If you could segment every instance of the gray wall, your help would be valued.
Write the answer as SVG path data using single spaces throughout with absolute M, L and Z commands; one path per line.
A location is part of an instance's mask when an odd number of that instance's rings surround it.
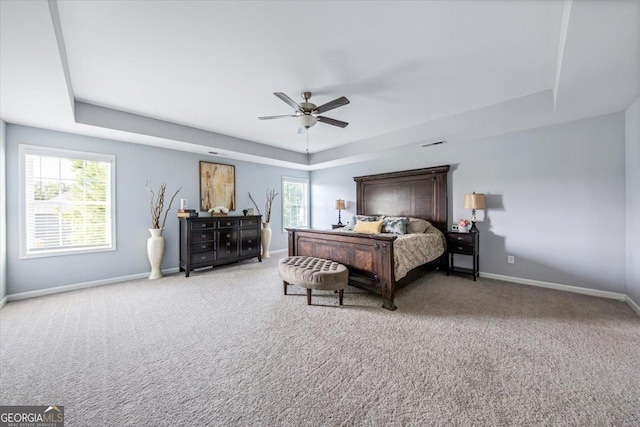
M 7 288 L 6 284 L 7 278 L 7 271 L 6 242 L 6 232 L 7 228 L 6 217 L 6 176 L 5 172 L 6 168 L 6 125 L 4 121 L 0 120 L 0 302 L 4 299 L 7 293 Z
M 640 99 L 639 97 L 625 113 L 625 134 L 626 154 L 625 158 L 626 166 L 625 170 L 626 178 L 626 240 L 627 260 L 626 272 L 627 294 L 636 304 L 640 306 L 640 247 L 638 243 L 640 239 L 640 126 Z
M 337 213 L 333 208 L 333 202 L 338 196 L 347 200 L 347 217 L 355 212 L 355 189 L 354 176 L 449 164 L 453 166 L 449 176 L 449 223 L 460 218 L 470 218 L 471 212 L 463 209 L 463 195 L 474 191 L 487 194 L 487 210 L 478 212 L 481 245 L 480 266 L 482 272 L 622 293 L 625 293 L 625 136 L 624 115 L 620 113 L 483 139 L 464 144 L 448 144 L 403 152 L 377 160 L 312 172 L 312 225 L 316 228 L 327 228 L 337 220 Z M 507 264 L 507 255 L 515 255 L 515 265 Z
M 166 254 L 162 265 L 162 269 L 178 267 L 178 224 L 175 214 L 179 206 L 179 198 L 187 198 L 191 207 L 197 209 L 199 197 L 199 160 L 236 165 L 236 211 L 231 213 L 242 215 L 242 208 L 253 207 L 246 193 L 251 192 L 263 211 L 266 187 L 276 188 L 280 192 L 282 175 L 309 178 L 308 172 L 222 158 L 170 150 L 135 144 L 63 133 L 9 124 L 7 128 L 6 152 L 7 160 L 7 202 L 9 208 L 7 214 L 7 248 L 8 260 L 7 291 L 9 295 L 48 288 L 144 273 L 150 270 L 146 252 L 146 243 L 150 228 L 149 195 L 144 186 L 149 178 L 155 188 L 163 179 L 168 185 L 167 192 L 172 194 L 178 187 L 182 188 L 167 219 L 167 224 L 163 235 L 166 239 Z M 28 144 L 116 155 L 116 227 L 117 251 L 21 260 L 19 256 L 18 205 L 18 144 Z M 273 232 L 271 250 L 285 249 L 287 245 L 286 235 L 281 232 L 281 195 L 278 195 L 272 210 L 272 226 Z

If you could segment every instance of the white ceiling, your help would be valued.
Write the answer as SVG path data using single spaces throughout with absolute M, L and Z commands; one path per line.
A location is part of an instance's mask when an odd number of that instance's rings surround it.
M 363 159 L 353 154 L 368 146 L 369 156 L 382 155 L 385 148 L 440 139 L 454 140 L 508 131 L 624 110 L 640 95 L 640 1 L 392 1 L 319 2 L 315 1 L 93 1 L 21 2 L 1 1 L 0 116 L 9 122 L 198 152 L 219 151 L 230 157 L 303 168 L 316 168 Z M 297 101 L 304 90 L 313 92 L 312 102 L 320 105 L 344 94 L 352 103 L 323 115 L 351 123 L 344 129 L 320 123 L 309 132 L 310 159 L 305 155 L 306 137 L 298 134 L 295 119 L 259 121 L 257 116 L 290 114 L 293 110 L 271 93 L 281 90 Z M 505 118 L 521 111 L 518 121 Z

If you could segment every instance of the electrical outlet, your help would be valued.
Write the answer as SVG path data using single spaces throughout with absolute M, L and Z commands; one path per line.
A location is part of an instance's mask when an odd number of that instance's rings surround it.
M 510 264 L 514 264 L 515 260 L 514 256 L 510 255 L 507 258 L 507 262 Z

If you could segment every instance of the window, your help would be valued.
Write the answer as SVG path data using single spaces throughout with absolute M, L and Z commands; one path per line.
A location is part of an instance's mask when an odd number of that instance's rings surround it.
M 305 227 L 309 226 L 309 190 L 308 179 L 298 178 L 282 177 L 282 195 L 283 229 L 289 227 Z
M 115 250 L 115 221 L 114 217 L 115 205 L 114 198 L 115 160 L 114 156 L 23 145 L 19 146 L 21 174 L 20 184 L 21 258 L 27 258 L 111 250 Z

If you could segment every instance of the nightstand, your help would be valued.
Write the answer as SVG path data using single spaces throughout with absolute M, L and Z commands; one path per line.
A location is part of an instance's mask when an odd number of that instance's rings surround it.
M 341 228 L 345 226 L 345 224 L 332 224 L 332 229 L 336 229 Z
M 447 252 L 449 255 L 449 263 L 447 271 L 447 277 L 451 272 L 465 274 L 469 274 L 473 276 L 473 280 L 475 281 L 479 274 L 479 233 L 469 232 L 470 233 L 446 232 L 447 246 Z M 473 256 L 473 269 L 454 267 L 454 254 Z

